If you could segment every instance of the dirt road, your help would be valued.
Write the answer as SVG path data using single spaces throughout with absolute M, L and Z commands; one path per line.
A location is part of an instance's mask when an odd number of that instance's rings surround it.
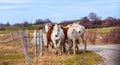
M 120 44 L 115 44 L 117 45 L 97 45 L 87 46 L 87 49 L 88 51 L 92 51 L 102 56 L 104 61 L 106 65 L 120 65 Z M 79 48 L 82 49 L 83 49 L 83 45 L 82 47 Z

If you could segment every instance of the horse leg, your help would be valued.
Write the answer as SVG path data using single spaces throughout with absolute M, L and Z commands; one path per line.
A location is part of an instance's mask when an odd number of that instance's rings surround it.
M 77 42 L 76 46 L 76 50 L 79 50 L 78 43 L 79 45 L 79 39 L 77 39 L 76 42 Z
M 62 42 L 63 52 L 66 52 L 65 45 L 66 41 L 65 43 L 65 39 L 63 43 Z
M 75 38 L 74 40 L 73 38 L 73 54 L 76 54 L 76 49 L 75 51 L 76 47 Z
M 61 40 L 60 39 L 57 45 L 58 56 L 59 55 L 61 55 L 61 46 L 62 48 L 61 44 Z
M 68 40 L 67 44 L 65 45 L 69 48 L 66 48 L 68 54 L 70 54 L 70 52 L 73 46 L 73 41 L 72 40 Z
M 46 47 L 48 48 L 48 44 L 49 44 L 47 39 L 47 43 Z
M 86 51 L 86 40 L 84 34 L 82 34 L 81 37 L 84 44 L 84 51 Z
M 56 48 L 57 48 L 56 41 L 54 40 L 52 40 L 54 45 L 54 52 L 57 53 Z

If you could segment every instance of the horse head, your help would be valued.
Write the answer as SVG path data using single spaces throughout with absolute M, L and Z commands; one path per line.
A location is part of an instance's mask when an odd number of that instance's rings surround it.
M 45 29 L 46 33 L 47 33 L 52 25 L 51 23 L 46 23 L 45 25 Z
M 57 36 L 61 33 L 58 33 L 62 30 L 59 29 L 61 28 L 60 25 L 55 24 L 55 26 L 53 28 L 53 32 L 55 36 L 55 37 L 59 37 Z
M 83 32 L 84 27 L 81 25 L 77 23 L 73 23 L 72 26 L 72 33 L 75 32 L 79 34 L 82 34 Z

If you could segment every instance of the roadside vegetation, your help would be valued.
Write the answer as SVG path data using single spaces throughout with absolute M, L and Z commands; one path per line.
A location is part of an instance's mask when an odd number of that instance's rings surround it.
M 82 64 L 89 65 L 100 64 L 102 63 L 104 65 L 104 62 L 101 56 L 100 56 L 95 53 L 88 51 L 85 53 L 83 53 L 83 50 L 81 50 L 76 53 L 78 54 L 73 55 L 75 54 L 69 54 L 71 55 L 65 54 L 60 55 L 62 56 L 58 56 L 52 53 L 50 53 L 46 51 L 44 51 L 43 57 L 37 57 L 39 58 L 38 60 L 38 64 L 45 65 L 51 64 L 60 65 L 75 65 L 73 64 L 77 65 Z M 26 65 L 26 62 L 23 50 L 23 48 L 17 45 L 15 45 L 13 46 L 12 42 L 10 43 L 10 42 L 5 44 L 1 44 L 0 46 L 0 50 L 1 48 L 0 53 L 0 65 Z M 33 47 L 29 48 L 30 60 L 31 58 L 32 65 L 36 65 L 36 62 L 35 61 L 33 48 L 31 48 Z

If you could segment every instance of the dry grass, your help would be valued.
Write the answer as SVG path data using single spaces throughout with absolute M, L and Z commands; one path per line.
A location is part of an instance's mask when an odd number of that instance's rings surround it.
M 100 44 L 101 45 L 102 44 L 103 45 L 103 44 L 107 44 L 105 42 L 103 42 L 103 39 L 104 41 L 108 40 L 108 38 L 110 39 L 111 38 L 111 40 L 113 40 L 113 37 L 114 37 L 114 39 L 118 37 L 118 34 L 119 32 L 118 31 L 116 33 L 114 32 L 113 34 L 112 31 L 114 31 L 114 29 L 116 29 L 116 28 L 120 28 L 120 27 L 94 28 L 94 29 L 86 29 L 86 39 L 87 39 L 87 44 L 92 44 L 95 45 L 95 44 L 99 45 Z M 115 44 L 118 40 L 115 40 L 115 42 L 110 43 L 110 44 Z M 109 35 L 112 33 L 112 35 L 114 35 L 114 36 Z M 105 39 L 106 35 L 108 38 Z M 117 35 L 116 34 L 117 34 Z M 116 36 L 115 35 L 116 35 Z M 118 38 L 119 39 L 119 38 Z M 109 41 L 110 41 L 110 40 Z M 109 43 L 108 43 L 109 44 Z
M 101 40 L 105 43 L 111 43 L 120 44 L 120 28 L 119 27 L 114 29 L 113 28 L 113 32 L 112 30 L 109 34 L 105 35 L 103 39 Z
M 101 56 L 98 55 L 92 52 L 89 52 L 89 51 L 85 53 L 81 52 L 83 51 L 78 51 L 77 54 L 73 55 L 74 54 L 67 55 L 69 54 L 64 53 L 60 56 L 58 56 L 54 54 L 53 53 L 48 51 L 45 49 L 44 53 L 42 57 L 38 56 L 38 63 L 35 62 L 34 53 L 33 48 L 29 48 L 29 52 L 32 64 L 33 65 L 97 65 L 101 63 L 102 62 L 104 61 L 102 60 Z M 26 65 L 26 61 L 24 55 L 23 49 L 21 45 L 21 40 L 14 42 L 16 43 L 14 47 L 12 42 L 9 42 L 5 44 L 0 44 L 0 65 Z M 98 38 L 102 35 L 108 34 L 112 29 L 113 28 L 102 28 L 100 29 L 92 29 L 86 30 L 87 32 L 87 40 L 91 43 L 93 44 L 100 43 L 99 41 L 101 40 Z M 4 41 L 9 40 L 12 38 L 9 36 L 4 36 L 2 37 L 1 37 L 0 41 Z M 33 34 L 33 31 L 29 31 L 32 32 Z M 101 31 L 102 29 L 102 33 Z M 107 33 L 106 31 L 107 29 Z
M 92 52 L 89 52 L 89 51 L 85 53 L 82 52 L 84 51 L 78 51 L 77 54 L 73 55 L 75 54 L 71 54 L 69 55 L 65 53 L 64 53 L 60 56 L 54 54 L 46 49 L 45 50 L 42 57 L 38 56 L 38 63 L 35 62 L 34 54 L 33 50 L 34 50 L 33 48 L 29 48 L 29 52 L 32 64 L 33 65 L 77 65 L 81 64 L 88 65 L 98 64 L 104 61 L 102 60 L 101 56 L 98 55 Z M 1 48 L 0 53 L 0 65 L 26 65 L 26 61 L 24 55 L 23 48 L 19 46 L 17 46 L 15 45 L 14 47 L 12 43 L 8 43 L 6 44 L 0 44 L 0 50 Z

